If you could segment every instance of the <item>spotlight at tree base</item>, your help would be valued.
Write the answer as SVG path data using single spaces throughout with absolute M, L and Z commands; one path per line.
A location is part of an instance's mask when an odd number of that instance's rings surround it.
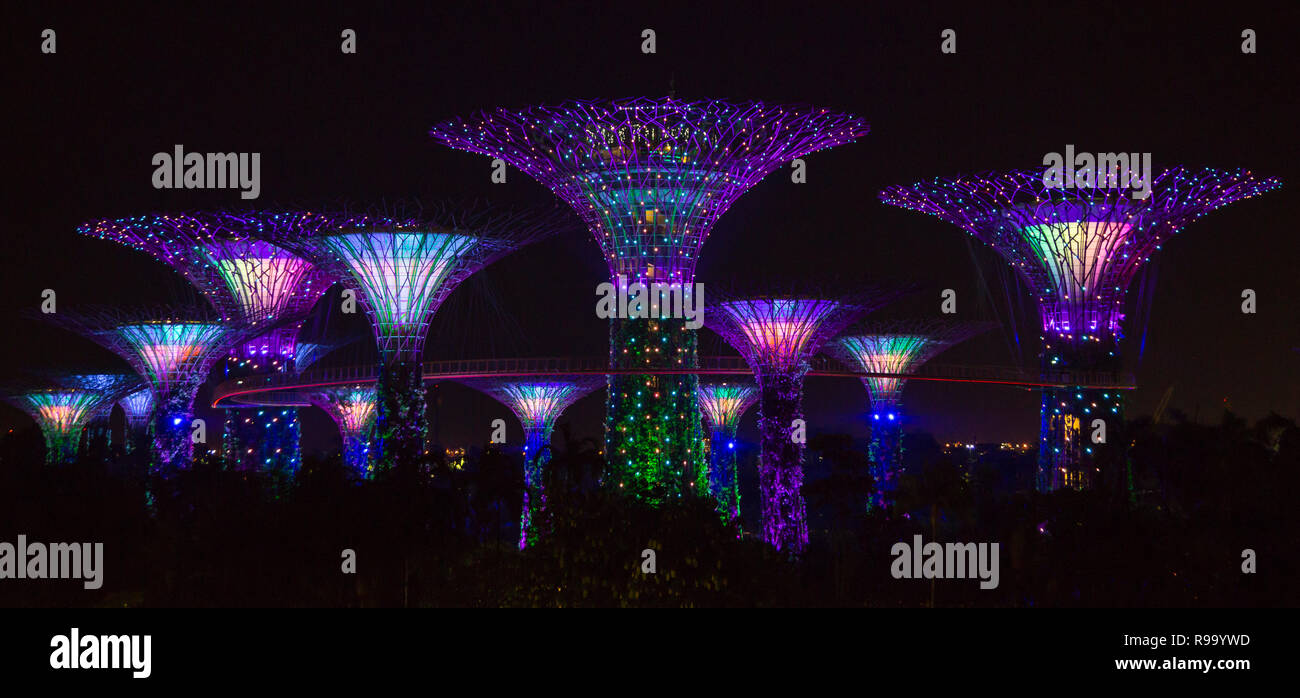
M 550 211 L 518 212 L 495 210 L 481 206 L 458 210 L 442 206 L 421 209 L 416 215 L 392 217 L 354 216 L 327 226 L 309 224 L 298 230 L 288 226 L 256 233 L 312 261 L 334 279 L 353 287 L 371 322 L 381 359 L 377 391 L 378 404 L 371 460 L 378 474 L 399 466 L 413 470 L 422 460 L 427 423 L 421 363 L 429 322 L 447 296 L 469 276 L 511 251 L 564 229 L 563 220 Z
M 598 375 L 561 375 L 548 377 L 544 380 L 522 380 L 515 378 L 463 378 L 456 381 L 489 395 L 509 408 L 520 421 L 524 433 L 523 450 L 525 487 L 520 527 L 520 551 L 536 544 L 543 533 L 546 508 L 545 468 L 551 457 L 550 446 L 551 436 L 556 420 L 573 403 L 605 384 L 605 377 Z
M 1217 208 L 1280 187 L 1278 179 L 1261 177 L 1247 170 L 1221 170 L 1174 167 L 1155 174 L 1148 197 L 1134 200 L 1132 190 L 1113 185 L 1120 177 L 1091 188 L 1056 188 L 1045 185 L 1043 170 L 1022 170 L 888 187 L 879 196 L 886 204 L 930 214 L 954 224 L 997 251 L 1025 280 L 1037 300 L 1042 322 L 1041 367 L 1046 377 L 1068 376 L 1078 372 L 1115 372 L 1122 367 L 1118 350 L 1125 292 L 1137 271 L 1166 240 L 1191 222 Z M 1069 387 L 1044 389 L 1041 407 L 1041 433 L 1036 487 L 1041 491 L 1090 487 L 1096 471 L 1094 436 L 1106 429 L 1112 442 L 1123 424 L 1123 401 L 1119 390 Z
M 323 214 L 298 211 L 261 211 L 231 212 L 215 211 L 146 215 L 120 219 L 93 221 L 78 227 L 80 234 L 113 241 L 150 255 L 179 272 L 211 302 L 224 320 L 267 327 L 270 331 L 244 340 L 234 347 L 226 365 L 226 376 L 235 378 L 287 371 L 293 368 L 297 335 L 303 318 L 331 283 L 308 261 L 286 249 L 251 236 L 255 233 L 334 225 L 339 219 Z M 289 475 L 300 466 L 297 409 L 290 407 L 269 415 L 265 409 L 227 409 L 223 438 L 225 459 L 237 468 L 266 470 Z
M 866 124 L 857 117 L 810 107 L 710 100 L 690 102 L 670 97 L 571 102 L 516 110 L 496 109 L 434 125 L 430 136 L 447 146 L 504 160 L 539 181 L 578 213 L 599 245 L 616 289 L 637 282 L 679 284 L 692 289 L 699 251 L 717 220 L 741 195 L 767 175 L 812 152 L 853 141 L 869 132 Z M 621 493 L 652 503 L 680 499 L 705 465 L 695 374 L 657 375 L 616 373 L 609 375 L 606 422 L 607 483 Z M 660 317 L 612 318 L 610 329 L 610 368 L 689 369 L 698 368 L 697 332 L 661 310 Z
M 726 519 L 734 521 L 739 517 L 739 486 L 736 468 L 735 438 L 740 419 L 743 415 L 758 399 L 758 388 L 750 383 L 733 381 L 720 383 L 701 383 L 698 387 L 698 397 L 702 412 L 709 423 L 710 433 L 708 444 L 709 465 L 706 473 L 700 479 L 707 484 L 708 494 L 715 502 L 719 511 Z
M 214 364 L 252 330 L 212 318 L 206 310 L 193 306 L 128 309 L 110 308 L 79 312 L 61 311 L 44 317 L 55 324 L 88 337 L 125 359 L 152 389 L 154 402 L 149 421 L 152 441 L 151 474 L 168 474 L 175 469 L 188 467 L 192 453 L 193 402 L 198 389 L 206 380 Z
M 962 322 L 934 319 L 872 322 L 856 328 L 849 334 L 827 344 L 826 351 L 847 365 L 864 373 L 887 374 L 861 378 L 871 399 L 869 460 L 875 489 L 868 502 L 868 509 L 887 507 L 891 502 L 901 468 L 903 455 L 902 432 L 904 417 L 902 395 L 907 379 L 903 376 L 915 372 L 921 365 L 948 348 L 974 335 L 992 328 L 992 323 Z
M 759 476 L 763 515 L 763 539 L 780 550 L 798 555 L 808 543 L 806 509 L 802 493 L 804 437 L 802 406 L 803 377 L 809 368 L 808 359 L 845 326 L 897 296 L 898 290 L 878 289 L 847 297 L 807 295 L 722 296 L 715 292 L 706 314 L 708 326 L 719 334 L 746 359 L 758 383 L 760 447 Z
M 325 411 L 333 419 L 339 430 L 342 440 L 342 454 L 345 465 L 360 479 L 370 479 L 373 475 L 369 443 L 376 419 L 376 389 L 374 385 L 355 385 L 320 388 L 314 388 L 306 395 L 311 403 Z

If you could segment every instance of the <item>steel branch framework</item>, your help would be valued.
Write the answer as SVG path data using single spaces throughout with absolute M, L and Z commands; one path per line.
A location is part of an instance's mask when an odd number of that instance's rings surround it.
M 505 160 L 547 186 L 581 216 L 603 251 L 612 278 L 653 279 L 692 283 L 698 252 L 716 221 L 744 192 L 780 166 L 815 151 L 850 142 L 869 133 L 867 124 L 857 117 L 814 107 L 711 100 L 692 102 L 667 97 L 577 101 L 517 110 L 495 109 L 437 124 L 429 135 L 447 146 Z
M 933 215 L 958 226 L 1000 253 L 1025 280 L 1038 300 L 1044 333 L 1067 343 L 1119 339 L 1124 293 L 1137 270 L 1174 233 L 1212 210 L 1281 186 L 1278 179 L 1259 177 L 1247 170 L 1226 171 L 1177 167 L 1162 171 L 1152 179 L 1152 192 L 1146 199 L 1134 199 L 1132 190 L 1108 184 L 1098 188 L 1056 188 L 1046 185 L 1042 170 L 1019 170 L 888 187 L 879 196 L 888 204 Z

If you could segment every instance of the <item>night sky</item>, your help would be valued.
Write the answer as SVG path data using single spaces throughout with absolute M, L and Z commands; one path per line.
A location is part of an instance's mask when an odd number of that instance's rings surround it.
M 244 205 L 236 190 L 154 190 L 150 160 L 158 151 L 261 152 L 261 206 L 365 205 L 387 199 L 484 197 L 509 205 L 551 205 L 555 200 L 543 187 L 512 167 L 507 185 L 492 185 L 488 159 L 438 146 L 426 134 L 433 122 L 489 107 L 664 94 L 673 86 L 678 97 L 809 103 L 862 115 L 872 126 L 869 137 L 808 157 L 808 183 L 795 186 L 781 169 L 750 191 L 719 221 L 702 251 L 697 280 L 801 274 L 811 282 L 835 275 L 900 278 L 920 283 L 922 292 L 877 317 L 937 314 L 940 289 L 957 289 L 960 318 L 1000 320 L 1004 327 L 952 349 L 935 362 L 1035 366 L 1038 338 L 1032 303 L 997 256 L 942 221 L 878 203 L 880 188 L 936 176 L 1038 166 L 1047 151 L 1151 151 L 1156 168 L 1178 164 L 1250 169 L 1283 179 L 1283 189 L 1215 211 L 1170 241 L 1130 288 L 1124 353 L 1140 384 L 1129 402 L 1129 417 L 1149 414 L 1172 384 L 1171 407 L 1216 423 L 1225 400 L 1246 418 L 1300 414 L 1300 331 L 1294 218 L 1300 198 L 1297 138 L 1296 7 L 1253 13 L 1228 4 L 1203 17 L 1172 7 L 1050 8 L 990 14 L 984 7 L 904 9 L 837 3 L 820 12 L 800 4 L 685 10 L 548 3 L 512 7 L 485 2 L 382 15 L 358 3 L 356 9 L 269 10 L 252 4 L 181 16 L 173 11 L 32 6 L 5 10 L 6 247 L 0 259 L 1 379 L 38 367 L 126 367 L 94 344 L 18 315 L 39 305 L 42 288 L 56 289 L 60 307 L 164 301 L 184 295 L 178 275 L 143 254 L 73 234 L 86 219 Z M 539 244 L 496 264 L 454 292 L 436 321 L 425 359 L 494 356 L 605 355 L 608 325 L 594 314 L 594 289 L 607 275 L 595 242 L 581 230 Z M 943 439 L 1037 441 L 1038 394 L 1017 388 L 913 382 L 905 394 L 912 427 Z M 810 430 L 865 435 L 866 392 L 855 379 L 810 378 L 805 403 Z M 481 443 L 504 408 L 458 385 L 439 388 L 440 440 L 447 445 Z M 577 434 L 599 436 L 604 394 L 598 392 L 565 413 Z M 325 413 L 304 409 L 306 447 L 324 447 L 337 436 Z M 0 429 L 31 424 L 21 412 L 2 406 Z M 1240 53 L 1242 28 L 1258 31 L 1258 54 Z M 957 55 L 940 54 L 940 31 L 957 30 Z M 57 55 L 40 54 L 40 32 L 57 30 Z M 343 28 L 358 32 L 358 54 L 339 52 Z M 1258 292 L 1258 315 L 1239 311 L 1244 288 Z M 641 54 L 641 30 L 657 32 L 657 54 Z M 732 353 L 718 339 L 705 336 L 704 353 Z M 741 438 L 753 439 L 754 409 L 743 422 Z M 351 353 L 364 360 L 368 338 Z

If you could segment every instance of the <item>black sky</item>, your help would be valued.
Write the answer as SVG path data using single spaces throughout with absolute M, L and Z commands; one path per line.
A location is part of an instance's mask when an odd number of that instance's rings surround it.
M 5 11 L 6 244 L 0 264 L 3 373 L 112 359 L 93 345 L 17 316 L 53 287 L 62 306 L 166 300 L 177 282 L 174 273 L 143 255 L 73 233 L 87 219 L 241 204 L 236 191 L 153 190 L 151 156 L 180 143 L 188 150 L 262 153 L 262 204 L 314 206 L 400 197 L 488 197 L 506 204 L 547 205 L 551 194 L 516 170 L 505 185 L 491 185 L 487 159 L 442 148 L 425 135 L 434 121 L 480 109 L 582 98 L 663 95 L 673 83 L 679 97 L 805 102 L 862 114 L 873 127 L 866 139 L 809 157 L 809 183 L 795 186 L 782 172 L 768 177 L 722 217 L 702 251 L 699 281 L 793 268 L 809 275 L 900 275 L 923 284 L 920 298 L 892 312 L 935 313 L 940 288 L 955 288 L 962 317 L 1003 320 L 1005 328 L 953 349 L 938 362 L 1034 365 L 1037 340 L 1028 298 L 1005 293 L 1006 267 L 951 225 L 878 203 L 881 187 L 935 176 L 1039 165 L 1044 154 L 1074 143 L 1082 151 L 1152 151 L 1156 166 L 1245 167 L 1283 179 L 1284 189 L 1212 213 L 1166 245 L 1148 271 L 1153 291 L 1148 324 L 1134 282 L 1123 350 L 1140 383 L 1130 402 L 1130 416 L 1149 413 L 1172 384 L 1172 407 L 1216 421 L 1225 398 L 1245 417 L 1300 413 L 1300 309 L 1294 220 L 1298 199 L 1295 2 L 1255 11 L 1232 2 L 1210 12 L 1128 3 L 990 10 L 979 2 L 963 8 L 886 4 L 702 4 L 679 8 L 650 4 L 479 3 L 395 11 L 307 4 L 284 9 L 235 5 L 203 10 L 20 6 Z M 596 245 L 586 235 L 573 233 L 510 257 L 452 295 L 427 356 L 604 354 L 607 328 L 593 313 L 594 286 L 606 276 Z M 1035 441 L 1038 396 L 1018 389 L 913 383 L 906 393 L 914 427 L 944 438 Z M 855 380 L 811 379 L 806 402 L 813 429 L 864 432 L 865 392 Z M 469 441 L 502 409 L 470 391 L 449 387 L 440 392 L 443 441 Z M 604 404 L 594 396 L 566 415 L 579 432 L 597 435 Z M 1240 293 L 1247 287 L 1259 293 L 1258 315 L 1240 313 Z M 940 55 L 940 31 L 957 30 L 957 55 Z M 57 30 L 58 54 L 40 54 L 40 31 Z M 1242 29 L 1258 31 L 1258 54 L 1240 53 Z M 358 54 L 338 50 L 344 27 L 358 32 Z M 644 28 L 657 32 L 657 54 L 639 51 Z M 0 427 L 27 424 L 20 412 L 3 407 Z M 318 414 L 308 418 L 308 430 L 333 428 Z M 502 338 L 508 316 L 521 330 Z

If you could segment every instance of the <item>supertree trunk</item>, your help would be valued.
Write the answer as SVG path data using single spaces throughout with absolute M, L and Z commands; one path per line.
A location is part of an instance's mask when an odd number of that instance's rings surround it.
M 1040 442 L 1036 487 L 1041 493 L 1066 488 L 1082 490 L 1092 488 L 1097 472 L 1096 450 L 1111 436 L 1118 436 L 1124 417 L 1124 403 L 1122 390 L 1073 386 L 1043 388 L 1040 408 Z M 1115 341 L 1095 341 L 1082 346 L 1048 345 L 1042 356 L 1043 375 L 1050 378 L 1062 371 L 1079 370 L 1117 370 L 1119 365 Z
M 536 544 L 540 540 L 541 531 L 545 526 L 544 521 L 546 505 L 545 479 L 545 468 L 551 457 L 549 445 L 550 435 L 550 428 L 525 428 L 524 475 L 525 484 L 521 517 L 519 549 L 523 550 Z
M 713 499 L 720 514 L 729 521 L 735 521 L 739 516 L 739 491 L 736 467 L 735 439 L 736 431 L 735 427 L 715 427 L 710 429 L 710 463 L 707 478 L 709 494 Z
M 345 466 L 362 479 L 367 479 L 371 475 L 369 459 L 370 455 L 367 434 L 343 434 L 342 439 L 342 453 Z
M 888 508 L 893 502 L 893 497 L 902 463 L 902 433 L 901 420 L 873 423 L 869 450 L 870 474 L 873 480 L 874 492 L 869 496 L 868 511 Z
M 377 472 L 386 472 L 395 469 L 416 469 L 422 460 L 427 429 L 425 390 L 420 365 L 413 362 L 397 362 L 382 365 L 379 376 L 375 446 L 376 450 L 375 463 Z
M 613 374 L 609 377 L 606 430 L 606 452 L 609 465 L 606 481 L 614 490 L 654 504 L 675 500 L 701 489 L 691 485 L 705 468 L 701 419 L 696 393 L 698 378 L 694 375 L 661 375 Z M 686 328 L 684 319 L 612 319 L 611 323 L 610 366 L 616 369 L 657 368 L 698 368 L 697 336 L 695 331 Z
M 186 391 L 170 395 L 156 405 L 151 422 L 151 434 L 153 448 L 149 471 L 151 475 L 166 475 L 176 470 L 187 468 L 192 461 L 193 453 L 192 425 L 193 419 L 192 403 L 194 397 Z
M 793 421 L 802 418 L 801 402 L 802 398 L 803 370 L 763 372 L 759 377 L 760 409 L 758 424 L 761 441 L 761 453 L 759 470 L 763 512 L 763 539 L 778 549 L 795 554 L 801 553 L 808 543 L 806 507 L 802 492 L 804 443 L 795 440 Z

